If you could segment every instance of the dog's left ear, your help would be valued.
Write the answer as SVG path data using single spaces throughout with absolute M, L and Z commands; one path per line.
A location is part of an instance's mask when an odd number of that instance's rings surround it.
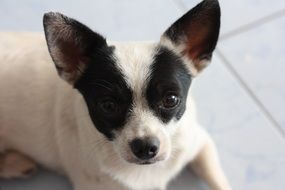
M 48 47 L 51 56 L 55 64 L 57 71 L 61 78 L 62 78 L 72 85 L 79 79 L 82 73 L 90 63 L 93 54 L 107 47 L 106 39 L 83 24 L 71 18 L 69 18 L 59 13 L 50 12 L 45 14 L 43 20 L 45 34 Z
M 210 61 L 214 50 L 216 46 L 219 34 L 220 26 L 220 8 L 218 0 L 204 0 L 199 4 L 191 10 L 184 15 L 178 20 L 162 35 L 161 40 L 161 44 L 168 46 L 172 46 L 176 52 L 180 53 L 184 57 L 190 61 L 190 67 L 194 75 L 200 72 L 204 68 L 205 68 Z

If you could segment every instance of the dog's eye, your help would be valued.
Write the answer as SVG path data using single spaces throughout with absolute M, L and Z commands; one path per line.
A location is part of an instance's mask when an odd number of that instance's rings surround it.
M 117 113 L 119 111 L 119 107 L 115 100 L 111 99 L 107 99 L 102 101 L 99 103 L 100 108 L 104 113 L 113 114 Z
M 174 108 L 179 104 L 180 100 L 176 95 L 172 94 L 169 94 L 167 95 L 163 98 L 162 103 L 163 108 L 169 109 Z

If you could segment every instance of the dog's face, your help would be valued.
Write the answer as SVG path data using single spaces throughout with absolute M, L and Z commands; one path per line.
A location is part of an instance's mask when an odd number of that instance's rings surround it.
M 60 76 L 75 87 L 83 96 L 89 111 L 90 117 L 98 131 L 102 133 L 112 144 L 117 153 L 128 162 L 139 164 L 149 164 L 168 159 L 172 150 L 172 137 L 179 126 L 179 122 L 187 108 L 186 104 L 188 93 L 192 78 L 204 68 L 210 60 L 218 38 L 220 23 L 220 8 L 217 0 L 205 0 L 187 13 L 172 25 L 162 36 L 160 41 L 156 43 L 121 43 L 113 44 L 109 43 L 100 35 L 94 32 L 81 23 L 57 13 L 49 13 L 44 16 L 44 23 L 46 38 L 50 53 Z

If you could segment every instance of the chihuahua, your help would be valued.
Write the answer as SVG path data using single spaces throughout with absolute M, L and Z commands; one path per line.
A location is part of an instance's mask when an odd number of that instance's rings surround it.
M 39 34 L 3 32 L 0 35 L 0 84 L 1 88 L 0 99 L 0 177 L 5 178 L 30 176 L 35 170 L 37 163 L 68 176 L 76 190 L 149 190 L 154 189 L 165 190 L 169 181 L 175 177 L 184 167 L 191 166 L 208 184 L 211 190 L 231 190 L 230 186 L 221 168 L 214 143 L 206 132 L 197 122 L 194 102 L 189 93 L 190 84 L 200 72 L 209 64 L 218 39 L 220 27 L 220 8 L 218 0 L 204 0 L 169 27 L 157 42 L 124 43 L 110 42 L 83 24 L 59 13 L 50 12 L 45 14 L 43 20 L 45 36 Z

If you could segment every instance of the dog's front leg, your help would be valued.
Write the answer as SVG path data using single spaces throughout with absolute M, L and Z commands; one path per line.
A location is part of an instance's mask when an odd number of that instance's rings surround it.
M 220 165 L 220 164 L 217 152 L 215 145 L 212 140 L 209 137 L 205 144 L 196 157 L 191 163 L 190 165 L 198 175 L 202 177 L 208 184 L 210 186 L 211 190 L 231 190 L 231 188 L 228 182 Z

